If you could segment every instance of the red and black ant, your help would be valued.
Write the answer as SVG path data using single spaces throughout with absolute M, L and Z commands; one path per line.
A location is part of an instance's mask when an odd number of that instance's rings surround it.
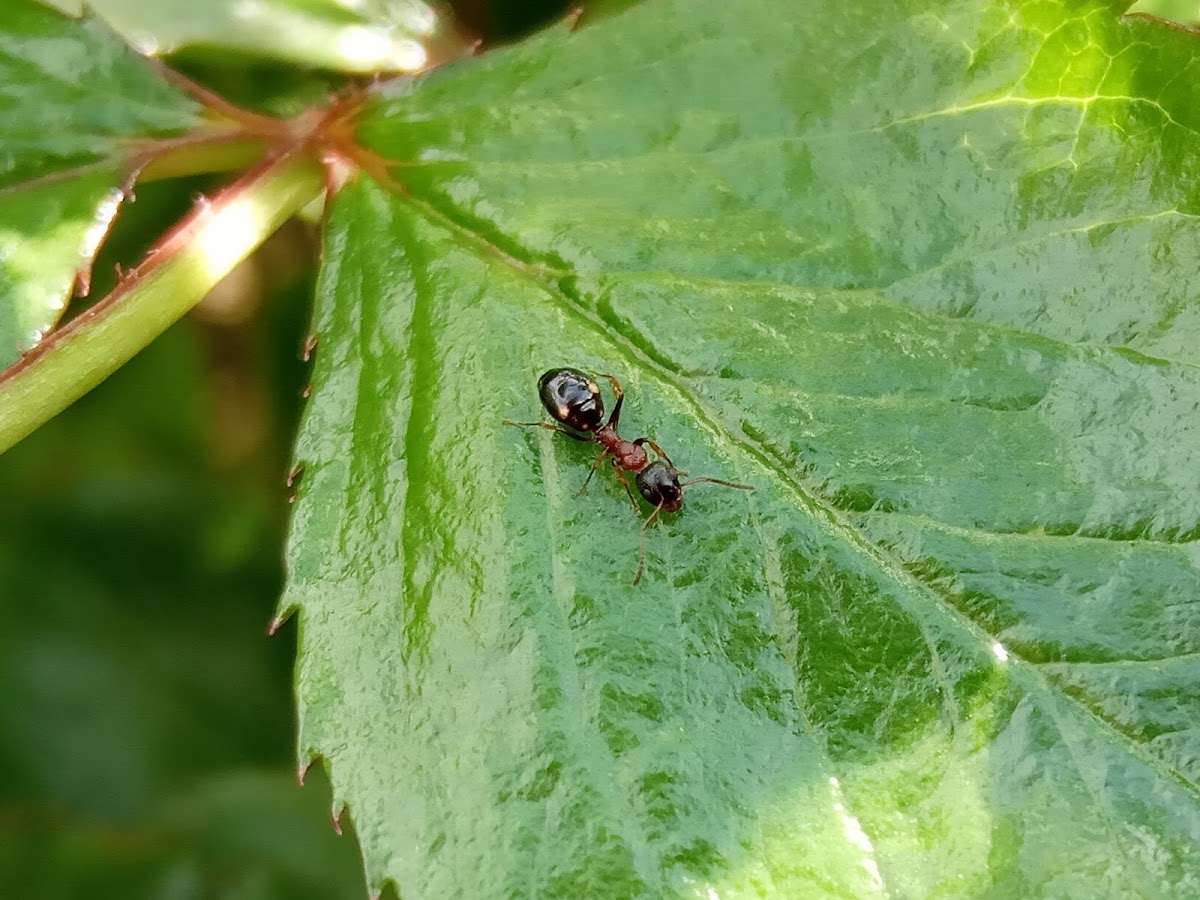
M 539 396 L 548 413 L 558 424 L 504 420 L 505 424 L 529 427 L 539 427 L 563 434 L 575 440 L 599 444 L 603 447 L 577 496 L 582 495 L 596 470 L 609 458 L 640 520 L 642 512 L 623 472 L 636 472 L 635 483 L 640 494 L 654 509 L 641 525 L 639 562 L 633 584 L 639 584 L 644 570 L 646 554 L 646 530 L 661 512 L 676 512 L 683 506 L 683 487 L 703 482 L 713 483 L 742 490 L 754 490 L 752 486 L 702 476 L 681 482 L 678 477 L 687 473 L 677 469 L 659 445 L 644 436 L 631 442 L 621 438 L 617 430 L 624 396 L 620 382 L 612 375 L 597 375 L 610 380 L 616 400 L 611 414 L 605 423 L 603 401 L 598 385 L 591 377 L 573 367 L 548 370 L 538 379 Z M 654 450 L 659 459 L 651 462 L 644 445 Z

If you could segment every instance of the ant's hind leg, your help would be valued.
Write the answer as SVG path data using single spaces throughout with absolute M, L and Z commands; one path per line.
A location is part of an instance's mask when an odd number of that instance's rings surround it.
M 615 401 L 614 407 L 607 423 L 614 431 L 618 430 L 619 418 L 623 403 L 623 389 L 620 383 L 615 376 L 608 374 L 600 373 L 596 373 L 595 377 L 602 378 L 606 378 L 610 381 L 614 393 Z
M 538 427 L 553 431 L 559 431 L 560 429 L 553 425 L 543 422 L 520 422 L 508 419 L 502 419 L 502 424 L 514 426 L 531 427 Z
M 590 437 L 585 437 L 575 434 L 560 427 L 544 422 L 520 422 L 508 419 L 503 419 L 501 424 L 526 427 L 537 427 L 559 433 L 578 441 L 591 443 L 595 440 Z

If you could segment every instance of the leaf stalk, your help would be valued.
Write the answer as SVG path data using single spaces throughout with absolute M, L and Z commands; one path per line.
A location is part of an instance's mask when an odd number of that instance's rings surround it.
M 4 452 L 108 377 L 201 300 L 224 277 L 299 210 L 319 196 L 325 186 L 324 169 L 307 148 L 300 147 L 291 152 L 268 159 L 209 200 L 201 201 L 108 296 L 43 341 L 40 345 L 0 375 L 0 453 Z

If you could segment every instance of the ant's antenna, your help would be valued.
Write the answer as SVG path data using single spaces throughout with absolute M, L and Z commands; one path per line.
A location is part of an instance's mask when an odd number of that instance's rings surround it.
M 702 482 L 714 483 L 733 488 L 751 491 L 756 490 L 753 486 L 745 484 L 735 483 L 719 479 L 707 477 L 699 477 L 680 483 L 681 487 L 687 486 Z
M 663 509 L 663 504 L 659 503 L 643 523 L 640 530 L 639 561 L 635 577 L 633 581 L 634 586 L 638 585 L 641 579 L 645 568 L 647 543 L 646 534 L 648 528 Z M 699 477 L 679 484 L 682 487 L 702 482 L 713 483 L 733 488 L 751 491 L 755 490 L 754 486 L 706 477 Z

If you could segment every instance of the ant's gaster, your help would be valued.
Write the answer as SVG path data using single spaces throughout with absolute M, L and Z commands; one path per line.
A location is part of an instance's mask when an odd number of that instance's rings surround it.
M 618 428 L 624 395 L 620 382 L 613 375 L 597 375 L 610 381 L 616 400 L 611 414 L 605 422 L 603 400 L 596 381 L 580 370 L 569 368 L 547 370 L 538 380 L 539 396 L 548 413 L 558 424 L 504 420 L 505 424 L 544 428 L 583 442 L 598 443 L 603 447 L 577 496 L 584 492 L 592 476 L 605 460 L 611 458 L 615 470 L 640 520 L 642 514 L 624 472 L 636 473 L 635 482 L 639 493 L 654 509 L 641 524 L 639 562 L 633 584 L 638 584 L 644 571 L 646 552 L 646 530 L 661 512 L 676 512 L 683 506 L 683 487 L 702 482 L 714 483 L 743 490 L 753 490 L 752 486 L 711 478 L 695 478 L 681 483 L 678 476 L 688 474 L 675 468 L 667 454 L 653 441 L 644 437 L 629 442 L 620 437 Z M 659 459 L 651 462 L 645 446 L 654 450 Z

